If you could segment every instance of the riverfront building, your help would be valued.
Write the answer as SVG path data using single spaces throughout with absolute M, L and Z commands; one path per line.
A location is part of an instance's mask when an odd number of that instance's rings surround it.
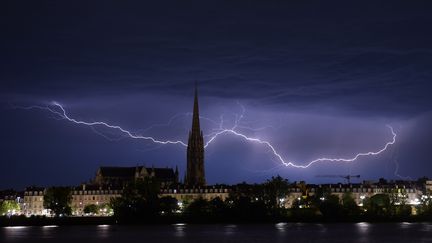
M 38 215 L 45 215 L 49 212 L 44 208 L 43 203 L 43 199 L 45 192 L 45 188 L 39 187 L 28 187 L 24 192 L 24 202 L 21 209 L 22 214 L 27 215 L 25 216 Z

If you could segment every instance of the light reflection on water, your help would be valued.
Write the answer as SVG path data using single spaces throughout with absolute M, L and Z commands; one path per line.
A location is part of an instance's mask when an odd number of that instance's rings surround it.
M 229 235 L 228 236 L 233 234 L 237 232 L 237 225 L 233 224 L 229 224 L 231 225 L 227 225 L 223 228 L 225 228 L 225 232 L 224 230 L 225 235 Z
M 42 234 L 41 238 L 45 238 L 46 239 L 51 238 L 55 238 L 56 234 L 55 233 L 55 229 L 59 227 L 60 226 L 54 225 L 45 225 L 47 226 L 42 226 Z
M 6 238 L 23 238 L 28 237 L 28 230 L 29 226 L 10 226 L 6 227 L 3 227 L 2 231 L 4 231 L 6 236 Z
M 354 223 L 313 224 L 309 223 L 288 223 L 282 222 L 274 224 L 229 224 L 223 225 L 213 224 L 203 225 L 182 223 L 169 225 L 144 225 L 138 226 L 116 225 L 72 226 L 58 226 L 52 225 L 40 227 L 36 226 L 29 227 L 21 226 L 0 228 L 0 242 L 4 243 L 15 242 L 29 242 L 33 243 L 44 242 L 59 242 L 64 243 L 75 242 L 88 242 L 88 241 L 109 243 L 142 242 L 145 238 L 145 242 L 204 242 L 208 243 L 217 242 L 285 242 L 289 241 L 302 242 L 350 242 L 354 243 L 367 242 L 432 242 L 432 223 L 385 223 L 373 224 L 364 222 Z
M 284 223 L 283 222 L 275 224 L 276 229 L 280 232 L 285 232 L 286 230 L 287 223 Z
M 371 224 L 366 222 L 360 222 L 356 224 L 358 238 L 355 240 L 358 242 L 370 242 L 370 238 L 369 234 L 371 229 Z
M 360 222 L 356 224 L 357 227 L 359 232 L 363 234 L 367 233 L 369 231 L 370 227 L 370 223 L 364 222 Z
M 406 229 L 410 228 L 412 224 L 408 222 L 402 222 L 401 224 L 400 222 L 400 227 L 404 229 Z
M 97 232 L 98 236 L 102 238 L 106 238 L 110 236 L 110 231 L 109 231 L 111 226 L 109 225 L 98 225 L 97 228 Z
M 7 227 L 3 227 L 4 229 L 11 230 L 18 230 L 27 228 L 30 226 L 5 226 Z
M 57 225 L 44 225 L 46 226 L 42 226 L 42 228 L 46 229 L 60 227 Z
M 185 235 L 186 224 L 184 223 L 178 223 L 173 225 L 175 229 L 175 236 L 178 237 L 184 237 Z

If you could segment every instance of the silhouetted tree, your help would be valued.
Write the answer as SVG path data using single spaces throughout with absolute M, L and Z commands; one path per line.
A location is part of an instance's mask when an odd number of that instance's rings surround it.
M 70 187 L 50 187 L 52 188 L 48 188 L 44 196 L 44 207 L 51 210 L 54 214 L 56 216 L 66 215 L 71 215 L 71 209 L 70 205 L 72 198 L 71 192 L 72 192 Z
M 264 190 L 265 202 L 271 210 L 272 209 L 277 209 L 283 207 L 286 197 L 289 193 L 289 191 L 290 185 L 288 180 L 283 178 L 282 177 L 278 175 L 278 176 L 272 178 L 264 183 Z
M 219 197 L 217 197 L 209 201 L 209 207 L 211 214 L 212 214 L 219 218 L 227 216 L 228 208 L 227 203 L 226 203 Z
M 210 205 L 208 201 L 202 198 L 199 198 L 189 204 L 185 211 L 185 215 L 186 215 L 194 219 L 205 219 L 209 216 L 211 215 Z
M 99 209 L 100 208 L 96 205 L 94 204 L 90 204 L 85 206 L 83 211 L 85 212 L 83 213 L 90 214 L 97 214 Z
M 342 213 L 342 205 L 340 204 L 339 197 L 335 195 L 331 194 L 326 197 L 319 205 L 319 209 L 323 216 L 328 219 L 338 219 L 341 217 Z
M 318 208 L 320 204 L 321 204 L 324 199 L 331 195 L 331 191 L 330 188 L 326 187 L 320 187 L 315 190 L 315 193 L 313 197 L 311 197 L 311 202 L 314 207 Z
M 176 212 L 179 208 L 177 199 L 174 198 L 170 196 L 166 196 L 159 199 L 159 211 L 163 214 L 172 214 Z
M 367 212 L 368 215 L 374 217 L 385 217 L 389 215 L 390 201 L 390 199 L 388 195 L 384 194 L 377 194 L 369 198 L 367 198 L 364 203 L 364 207 L 366 208 Z
M 357 204 L 352 196 L 352 193 L 348 192 L 347 192 L 343 194 L 342 199 L 342 205 L 343 215 L 348 217 L 353 218 L 357 217 L 361 214 L 361 210 Z
M 158 195 L 160 188 L 160 186 L 158 182 L 151 178 L 146 178 L 143 180 L 139 180 L 132 183 L 127 184 L 123 189 L 122 196 L 111 200 L 111 206 L 114 210 L 114 214 L 117 218 L 126 219 L 149 219 L 159 214 L 159 202 Z

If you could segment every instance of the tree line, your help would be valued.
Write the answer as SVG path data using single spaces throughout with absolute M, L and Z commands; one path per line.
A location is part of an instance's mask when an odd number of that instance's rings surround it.
M 154 222 L 166 220 L 170 221 L 215 222 L 236 221 L 249 222 L 275 221 L 352 221 L 367 220 L 371 221 L 382 220 L 432 220 L 432 197 L 430 192 L 422 197 L 418 205 L 414 208 L 406 203 L 406 196 L 396 191 L 394 193 L 378 194 L 362 200 L 363 205 L 359 206 L 349 192 L 344 193 L 341 199 L 326 188 L 318 188 L 311 196 L 305 182 L 294 185 L 301 190 L 301 196 L 295 199 L 291 207 L 287 207 L 286 199 L 293 185 L 286 179 L 276 176 L 260 184 L 251 184 L 243 183 L 233 186 L 227 199 L 215 198 L 211 200 L 202 199 L 178 201 L 172 197 L 159 197 L 160 187 L 158 182 L 149 178 L 131 183 L 124 187 L 121 197 L 113 198 L 110 204 L 101 206 L 87 205 L 84 209 L 85 213 L 97 215 L 104 206 L 106 210 L 113 210 L 115 219 L 121 222 Z M 55 216 L 71 215 L 71 189 L 64 187 L 54 187 L 47 190 L 44 197 L 44 207 L 51 210 Z

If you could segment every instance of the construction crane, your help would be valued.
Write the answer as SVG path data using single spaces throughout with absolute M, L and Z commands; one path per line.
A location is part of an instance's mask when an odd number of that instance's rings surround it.
M 360 175 L 318 175 L 315 177 L 319 177 L 334 178 L 342 178 L 346 179 L 348 184 L 352 183 L 351 182 L 351 178 L 360 178 Z

